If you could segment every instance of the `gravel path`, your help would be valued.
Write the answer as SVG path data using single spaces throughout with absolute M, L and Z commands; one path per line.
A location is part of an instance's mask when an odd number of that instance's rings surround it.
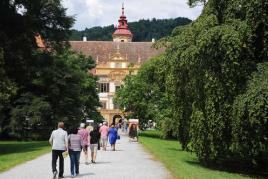
M 80 175 L 75 178 L 81 179 L 113 179 L 111 178 L 120 179 L 165 179 L 169 177 L 168 171 L 164 168 L 162 164 L 153 160 L 151 155 L 144 151 L 141 145 L 135 142 L 129 142 L 127 137 L 121 136 L 121 140 L 118 140 L 116 147 L 117 151 L 110 151 L 110 147 L 108 147 L 108 151 L 98 151 L 96 164 L 85 165 L 83 154 L 81 157 L 80 171 Z M 51 154 L 47 154 L 32 161 L 27 162 L 1 174 L 0 175 L 0 179 L 52 179 L 51 164 Z M 65 178 L 70 178 L 70 161 L 68 156 L 65 160 L 65 170 L 64 174 Z

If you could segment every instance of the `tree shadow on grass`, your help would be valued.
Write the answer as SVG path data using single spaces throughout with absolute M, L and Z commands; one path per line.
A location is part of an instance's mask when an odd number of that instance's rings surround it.
M 170 147 L 172 148 L 167 148 L 167 150 L 175 151 L 180 152 L 184 151 L 180 148 Z
M 44 142 L 18 142 L 14 143 L 5 143 L 1 144 L 0 142 L 0 155 L 7 154 L 17 153 L 21 153 L 30 152 L 42 149 L 44 147 L 48 146 L 48 143 Z
M 192 161 L 186 160 L 185 162 L 189 164 L 190 165 L 206 169 L 208 169 L 216 171 L 226 172 L 239 174 L 243 176 L 248 176 L 254 178 L 263 179 L 267 179 L 268 177 L 268 173 L 260 173 L 260 172 L 247 169 L 241 169 L 235 168 L 235 169 L 232 167 L 227 165 L 223 166 L 214 165 L 206 166 L 202 164 L 198 161 Z

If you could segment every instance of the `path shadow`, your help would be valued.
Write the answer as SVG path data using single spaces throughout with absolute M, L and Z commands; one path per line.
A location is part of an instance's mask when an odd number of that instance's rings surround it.
M 120 152 L 121 151 L 125 151 L 120 149 L 118 150 L 116 148 L 115 153 L 116 151 Z
M 94 164 L 108 164 L 112 162 L 98 162 L 98 161 Z
M 96 175 L 93 173 L 83 173 L 79 174 L 76 178 L 79 178 L 85 176 Z
M 82 173 L 75 177 L 76 178 L 81 178 L 85 176 L 91 176 L 96 174 L 93 173 Z M 71 175 L 65 175 L 64 178 L 72 178 Z
M 125 150 L 117 149 L 115 151 L 111 150 L 107 150 L 104 152 L 114 152 L 119 151 L 117 152 L 123 151 Z

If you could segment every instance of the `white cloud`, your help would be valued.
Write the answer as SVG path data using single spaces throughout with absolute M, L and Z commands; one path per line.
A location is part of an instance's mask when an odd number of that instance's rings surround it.
M 81 30 L 87 27 L 89 28 L 95 26 L 105 26 L 113 24 L 117 24 L 117 22 L 121 12 L 121 6 L 122 2 L 117 0 L 63 0 L 64 7 L 68 8 L 67 13 L 69 15 L 75 15 L 76 20 L 74 28 Z M 183 17 L 187 17 L 191 19 L 195 19 L 201 14 L 202 7 L 190 8 L 187 4 L 187 0 L 138 0 L 124 0 L 126 16 L 130 22 L 139 20 L 140 19 L 150 19 L 155 18 L 159 19 L 170 18 Z

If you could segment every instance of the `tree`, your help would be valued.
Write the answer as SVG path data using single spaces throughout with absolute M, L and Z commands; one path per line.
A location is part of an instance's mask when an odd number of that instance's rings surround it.
M 62 54 L 40 53 L 36 53 L 36 62 L 34 63 L 33 74 L 31 84 L 31 91 L 23 93 L 15 102 L 15 106 L 11 109 L 11 121 L 10 126 L 16 138 L 25 138 L 25 135 L 19 136 L 16 134 L 22 134 L 26 132 L 24 129 L 26 125 L 31 127 L 33 130 L 38 128 L 41 130 L 45 129 L 49 131 L 55 127 L 60 120 L 65 122 L 66 127 L 78 125 L 85 117 L 91 117 L 93 114 L 96 118 L 97 107 L 99 106 L 99 101 L 96 90 L 96 78 L 89 74 L 88 75 L 88 70 L 92 69 L 95 65 L 91 57 L 86 58 L 85 56 L 73 52 L 66 48 Z M 34 135 L 38 138 L 38 133 L 38 132 Z M 28 121 L 26 121 L 26 117 L 28 117 Z M 46 137 L 44 136 L 39 136 L 40 137 Z
M 0 134 L 4 135 L 6 132 L 4 128 L 5 126 L 6 121 L 4 109 L 9 103 L 10 99 L 16 94 L 17 88 L 15 84 L 8 78 L 5 71 L 4 66 L 3 50 L 1 48 L 0 51 L 0 74 L 1 78 L 0 83 Z
M 132 22 L 128 23 L 130 29 L 134 35 L 133 40 L 137 42 L 142 41 L 152 41 L 152 38 L 159 39 L 170 34 L 171 33 L 173 28 L 187 24 L 188 24 L 192 21 L 186 18 L 178 17 L 179 18 L 171 19 L 158 19 L 146 20 L 142 19 L 137 22 Z M 111 41 L 112 39 L 112 34 L 115 30 L 114 26 L 112 25 L 108 25 L 110 26 L 100 27 L 94 27 L 80 31 L 76 30 L 72 30 L 72 34 L 70 38 L 70 40 L 81 40 L 83 36 L 86 36 L 88 40 L 107 41 Z
M 199 3 L 203 3 L 201 4 L 206 5 L 207 1 L 208 0 L 188 0 L 188 2 L 189 6 L 193 7 L 198 5 Z
M 164 83 L 165 83 L 164 79 L 165 69 L 161 69 L 157 67 L 164 65 L 163 58 L 164 57 L 160 56 L 154 58 L 147 62 L 143 64 L 136 76 L 132 75 L 127 76 L 125 80 L 124 79 L 124 84 L 122 88 L 120 88 L 116 94 L 115 101 L 123 109 L 125 108 L 126 111 L 131 112 L 133 117 L 140 119 L 143 130 L 150 119 L 160 123 L 161 125 L 162 118 L 168 117 L 169 108 L 169 104 L 167 99 L 167 95 L 164 93 L 165 89 Z
M 243 165 L 249 165 L 255 168 L 260 169 L 264 171 L 267 170 L 268 159 L 268 146 L 267 142 L 268 138 L 268 117 L 268 88 L 267 90 L 268 82 L 268 63 L 266 62 L 258 65 L 258 71 L 254 73 L 248 83 L 246 91 L 242 94 L 236 97 L 236 99 L 233 105 L 232 137 L 233 136 L 232 150 L 236 157 L 237 157 L 242 161 Z
M 153 61 L 144 64 L 137 76 L 126 80 L 125 88 L 119 96 L 124 96 L 128 101 L 124 104 L 135 105 L 131 110 L 140 112 L 141 117 L 158 118 L 166 112 L 155 106 L 167 101 L 161 95 L 166 96 L 169 101 L 170 107 L 162 106 L 171 111 L 162 118 L 163 123 L 162 130 L 171 129 L 181 142 L 183 150 L 193 150 L 204 164 L 221 164 L 229 160 L 247 158 L 257 161 L 259 166 L 264 166 L 260 156 L 266 156 L 264 142 L 265 134 L 254 131 L 266 131 L 257 125 L 253 126 L 249 121 L 245 127 L 243 120 L 245 116 L 250 121 L 256 121 L 255 116 L 250 117 L 248 113 L 261 114 L 258 119 L 264 125 L 266 107 L 260 109 L 259 104 L 264 104 L 264 98 L 245 97 L 251 94 L 247 88 L 247 83 L 251 75 L 257 68 L 258 63 L 267 61 L 267 18 L 266 14 L 267 2 L 262 0 L 256 1 L 236 1 L 211 0 L 207 1 L 189 1 L 193 5 L 200 2 L 206 2 L 201 16 L 195 21 L 188 25 L 174 29 L 171 36 L 164 39 L 161 43 L 157 43 L 157 47 L 163 43 L 167 48 L 166 52 L 159 60 L 155 68 L 148 68 Z M 251 141 L 257 148 L 252 150 L 248 149 L 249 145 L 239 146 L 242 140 L 239 136 L 246 136 L 249 132 L 255 134 L 242 139 L 244 141 Z M 259 92 L 263 85 L 259 83 L 254 83 Z M 167 67 L 164 73 L 151 73 Z M 256 104 L 256 108 L 248 108 L 246 104 Z M 237 111 L 242 114 L 237 115 L 233 120 L 233 111 Z M 164 89 L 159 91 L 155 94 L 155 89 Z M 238 109 L 233 105 L 239 105 Z M 130 91 L 136 87 L 135 91 Z
M 65 122 L 67 127 L 71 125 L 77 125 L 85 116 L 93 116 L 97 118 L 100 116 L 96 109 L 99 104 L 96 89 L 96 78 L 91 75 L 88 70 L 92 69 L 95 65 L 91 57 L 86 57 L 80 54 L 77 54 L 68 49 L 68 40 L 71 27 L 75 19 L 66 15 L 66 9 L 62 7 L 60 0 L 39 0 L 35 1 L 17 0 L 12 1 L 4 0 L 0 2 L 0 39 L 1 37 L 0 47 L 3 51 L 3 63 L 0 64 L 2 74 L 2 65 L 6 76 L 4 83 L 5 87 L 14 83 L 17 90 L 11 89 L 16 92 L 2 109 L 4 121 L 1 120 L 1 127 L 6 129 L 10 135 L 20 139 L 25 139 L 29 136 L 36 139 L 40 138 L 45 139 L 49 133 L 56 125 L 57 121 L 62 120 Z M 42 50 L 37 48 L 35 36 L 41 35 L 47 48 Z M 10 79 L 13 83 L 7 81 Z

